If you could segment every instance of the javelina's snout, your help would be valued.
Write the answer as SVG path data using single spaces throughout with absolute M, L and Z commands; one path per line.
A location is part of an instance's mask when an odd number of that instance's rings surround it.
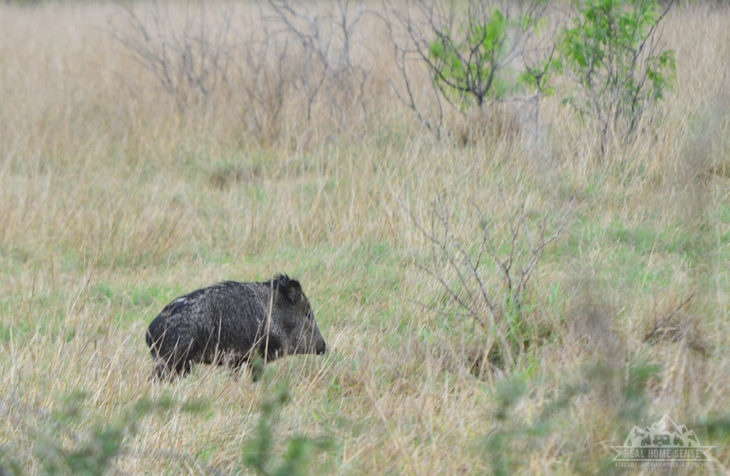
M 317 343 L 316 348 L 316 354 L 321 355 L 326 353 L 327 352 L 326 345 L 325 341 L 322 339 Z

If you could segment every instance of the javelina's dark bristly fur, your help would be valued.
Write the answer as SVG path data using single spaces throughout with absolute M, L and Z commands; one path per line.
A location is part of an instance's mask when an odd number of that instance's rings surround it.
M 198 362 L 239 367 L 258 355 L 269 361 L 288 354 L 307 353 L 323 354 L 327 349 L 316 323 L 310 304 L 303 292 L 300 283 L 281 273 L 269 281 L 251 283 L 228 281 L 195 291 L 175 299 L 166 305 L 150 325 L 146 333 L 146 341 L 156 362 L 155 373 L 158 378 L 185 374 L 190 371 L 192 363 Z

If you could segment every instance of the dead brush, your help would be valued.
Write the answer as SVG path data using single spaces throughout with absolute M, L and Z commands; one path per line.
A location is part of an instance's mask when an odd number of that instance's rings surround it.
M 140 7 L 117 2 L 120 13 L 115 21 L 110 24 L 110 33 L 128 56 L 156 77 L 162 89 L 174 99 L 178 109 L 183 110 L 196 99 L 207 99 L 230 79 L 231 55 L 230 35 L 232 11 L 230 6 L 225 6 L 222 10 L 216 11 L 208 6 L 205 1 L 193 0 L 185 3 L 185 13 L 182 18 L 167 3 L 155 1 Z
M 429 223 L 425 225 L 411 213 L 412 220 L 431 246 L 431 263 L 416 265 L 438 283 L 448 301 L 442 305 L 426 305 L 431 309 L 451 318 L 455 316 L 474 323 L 479 332 L 480 346 L 471 349 L 466 357 L 471 372 L 481 375 L 489 368 L 511 369 L 519 360 L 521 354 L 551 333 L 531 317 L 535 312 L 533 278 L 546 247 L 559 237 L 572 206 L 572 201 L 555 225 L 552 233 L 548 233 L 549 221 L 547 217 L 542 218 L 534 228 L 528 225 L 525 203 L 511 208 L 502 190 L 500 196 L 503 207 L 503 222 L 496 226 L 487 210 L 472 202 L 473 213 L 469 220 L 478 224 L 475 237 L 463 238 L 457 235 L 455 213 L 440 198 L 432 204 Z M 500 277 L 495 281 L 490 275 Z

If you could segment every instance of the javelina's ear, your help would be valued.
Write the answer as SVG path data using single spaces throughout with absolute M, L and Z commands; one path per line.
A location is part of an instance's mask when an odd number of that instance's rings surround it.
M 290 279 L 286 282 L 284 291 L 286 295 L 290 302 L 295 303 L 300 302 L 302 295 L 302 290 L 301 286 L 299 282 L 295 280 Z

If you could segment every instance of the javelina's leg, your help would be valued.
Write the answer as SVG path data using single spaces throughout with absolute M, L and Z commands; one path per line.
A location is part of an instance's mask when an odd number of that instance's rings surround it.
M 191 371 L 192 363 L 190 360 L 184 359 L 176 364 L 175 369 L 177 376 L 183 377 Z
M 173 357 L 171 361 L 167 361 L 169 366 L 174 369 L 175 376 L 183 377 L 191 371 L 192 359 L 191 360 L 190 349 L 191 345 L 183 346 L 179 344 L 175 346 L 173 353 Z
M 164 360 L 158 359 L 155 365 L 153 373 L 150 380 L 170 380 L 174 375 L 174 369 L 170 366 Z
M 245 363 L 241 357 L 234 355 L 230 355 L 226 360 L 225 364 L 228 368 L 232 377 L 237 381 L 240 376 L 242 368 Z
M 256 356 L 255 358 L 251 359 L 248 363 L 252 374 L 252 378 L 253 382 L 258 382 L 263 375 L 265 367 L 265 362 L 261 357 Z
M 182 361 L 172 365 L 161 360 L 156 363 L 151 380 L 171 380 L 177 377 L 183 377 L 191 371 L 192 363 L 191 361 Z
M 168 350 L 166 354 L 161 354 L 158 358 L 155 367 L 155 376 L 161 380 L 170 380 L 176 377 L 183 377 L 191 371 L 191 360 L 187 349 L 181 350 L 179 346 L 175 346 L 172 350 Z

